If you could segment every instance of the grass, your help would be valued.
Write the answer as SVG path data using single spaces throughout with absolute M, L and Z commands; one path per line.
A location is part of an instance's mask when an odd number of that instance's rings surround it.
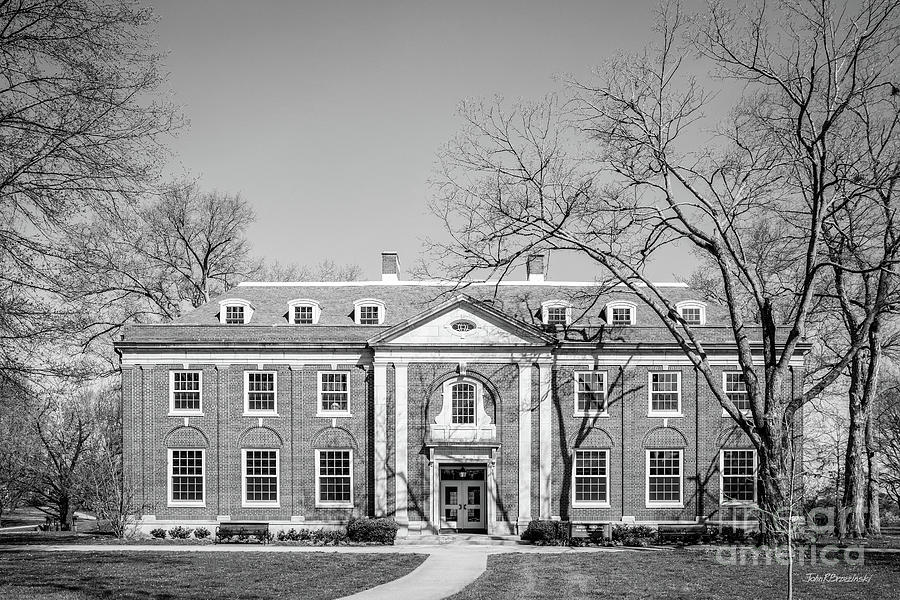
M 282 599 L 327 600 L 352 594 L 397 578 L 416 568 L 426 557 L 412 554 L 378 554 L 219 552 L 32 552 L 16 550 L 0 552 L 0 598 L 8 600 L 210 600 L 222 598 L 246 600 L 278 600 Z
M 786 598 L 786 566 L 723 565 L 715 560 L 716 553 L 693 550 L 670 551 L 571 553 L 561 555 L 541 554 L 502 554 L 489 557 L 487 572 L 451 600 L 517 600 L 521 598 L 608 599 L 627 599 L 632 600 L 656 598 L 703 600 L 746 598 L 761 600 Z M 833 565 L 800 566 L 795 569 L 795 599 L 833 600 L 848 598 L 893 598 L 900 583 L 900 556 L 882 557 L 866 556 L 864 566 Z M 849 583 L 805 582 L 808 573 L 871 576 L 869 582 Z

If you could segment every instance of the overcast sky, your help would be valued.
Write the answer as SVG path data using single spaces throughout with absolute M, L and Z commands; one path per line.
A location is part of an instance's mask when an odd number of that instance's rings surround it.
M 254 206 L 259 217 L 249 233 L 256 253 L 282 261 L 313 264 L 325 259 L 361 265 L 367 278 L 378 278 L 381 250 L 398 250 L 405 268 L 422 255 L 421 237 L 441 234 L 439 224 L 426 211 L 427 183 L 437 149 L 459 128 L 454 109 L 461 98 L 500 95 L 510 98 L 540 96 L 554 89 L 553 75 L 564 72 L 583 74 L 617 49 L 636 49 L 647 40 L 652 1 L 446 1 L 280 2 L 224 0 L 153 0 L 161 48 L 169 53 L 170 85 L 191 126 L 173 143 L 181 169 L 199 176 L 204 187 L 242 193 Z M 551 261 L 550 278 L 557 280 L 591 280 L 595 274 L 584 263 L 560 258 Z M 686 275 L 693 269 L 686 254 L 671 253 L 651 271 L 656 280 L 672 280 L 675 274 Z

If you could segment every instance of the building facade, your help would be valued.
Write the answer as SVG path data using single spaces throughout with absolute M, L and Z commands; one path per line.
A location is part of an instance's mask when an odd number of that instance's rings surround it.
M 625 288 L 545 281 L 541 256 L 529 261 L 527 281 L 452 286 L 441 282 L 401 282 L 396 253 L 383 253 L 383 281 L 330 283 L 245 283 L 169 324 L 128 326 L 116 346 L 122 361 L 124 444 L 127 477 L 134 486 L 142 530 L 176 525 L 211 526 L 223 520 L 267 521 L 272 528 L 339 526 L 355 514 L 395 517 L 402 537 L 442 531 L 521 532 L 532 518 L 557 519 L 582 523 L 729 523 L 743 518 L 756 499 L 756 455 L 747 439 L 720 407 L 708 384 L 684 356 L 657 318 Z M 704 303 L 683 284 L 662 287 L 702 338 L 721 384 L 739 407 L 747 402 L 725 309 Z M 797 357 L 790 386 L 800 386 L 803 358 Z

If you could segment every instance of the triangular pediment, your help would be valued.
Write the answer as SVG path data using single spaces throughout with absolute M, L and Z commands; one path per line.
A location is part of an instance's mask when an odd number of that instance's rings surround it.
M 508 316 L 492 307 L 467 296 L 458 296 L 390 329 L 369 341 L 370 345 L 421 345 L 454 346 L 523 346 L 546 345 L 554 341 L 553 337 L 538 329 Z M 471 324 L 454 328 L 457 323 Z

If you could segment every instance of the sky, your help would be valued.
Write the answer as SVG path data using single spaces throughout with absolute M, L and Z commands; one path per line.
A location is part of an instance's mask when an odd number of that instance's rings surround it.
M 270 259 L 312 265 L 324 260 L 360 265 L 365 279 L 379 279 L 381 250 L 398 251 L 404 270 L 423 256 L 422 238 L 442 235 L 441 225 L 427 210 L 428 187 L 437 151 L 461 126 L 454 113 L 461 98 L 475 97 L 537 98 L 557 88 L 553 76 L 562 73 L 588 74 L 591 68 L 616 51 L 639 49 L 648 39 L 653 1 L 581 1 L 322 1 L 152 0 L 160 49 L 168 53 L 169 86 L 191 125 L 172 142 L 175 158 L 169 172 L 185 172 L 198 177 L 205 188 L 241 193 L 254 207 L 258 218 L 248 231 L 255 252 Z M 660 282 L 686 276 L 695 268 L 686 251 L 673 251 L 650 267 L 650 275 Z M 549 279 L 591 281 L 597 273 L 585 260 L 551 256 Z

